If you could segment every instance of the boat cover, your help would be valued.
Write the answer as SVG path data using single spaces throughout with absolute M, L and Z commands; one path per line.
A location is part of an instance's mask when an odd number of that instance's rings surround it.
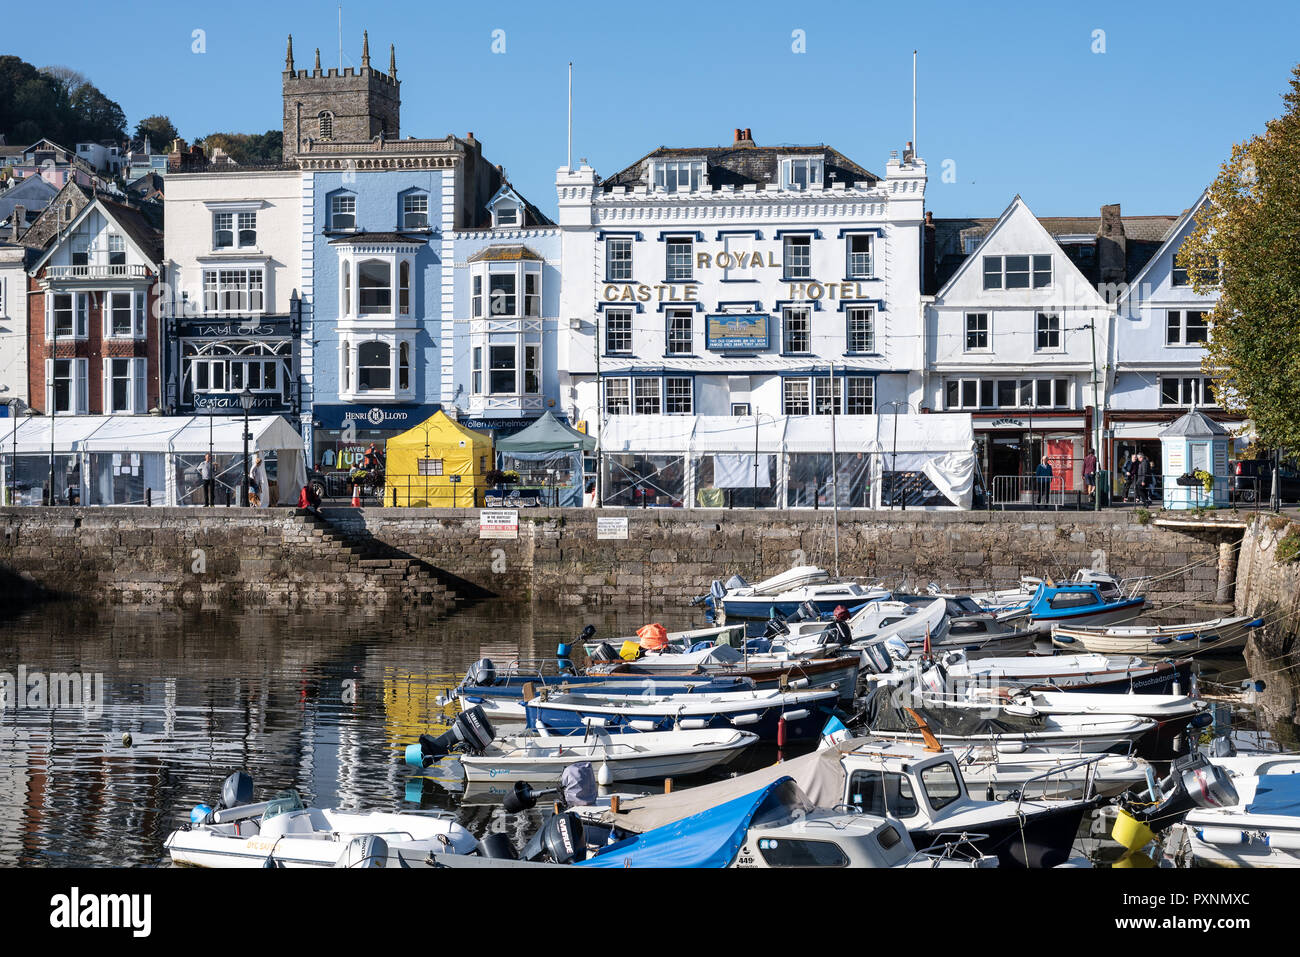
M 1045 721 L 1041 715 L 1023 715 L 1011 714 L 991 704 L 987 707 L 929 706 L 913 703 L 916 699 L 904 691 L 899 695 L 900 703 L 894 701 L 895 688 L 881 686 L 871 693 L 864 705 L 863 724 L 875 733 L 919 733 L 918 725 L 903 707 L 909 708 L 922 718 L 933 733 L 961 737 L 1012 734 L 1030 734 L 1044 730 Z
M 1300 815 L 1300 774 L 1261 775 L 1256 786 L 1254 801 L 1246 807 L 1247 813 L 1281 815 L 1291 816 Z
M 783 775 L 776 780 L 722 804 L 604 847 L 576 866 L 604 867 L 719 868 L 729 865 L 743 844 L 750 825 L 756 815 L 780 808 L 811 810 L 811 806 L 791 777 Z
M 750 794 L 784 778 L 793 778 L 805 799 L 814 807 L 832 807 L 843 802 L 845 790 L 845 773 L 840 760 L 842 754 L 864 744 L 864 738 L 845 740 L 835 747 L 827 748 L 725 780 L 672 792 L 622 800 L 618 815 L 606 810 L 600 816 L 601 821 L 631 832 L 643 833 L 697 815 L 705 810 Z

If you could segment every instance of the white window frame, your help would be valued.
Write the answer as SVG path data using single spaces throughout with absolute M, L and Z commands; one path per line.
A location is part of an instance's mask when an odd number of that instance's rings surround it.
M 336 193 L 329 197 L 329 227 L 331 231 L 355 231 L 357 228 L 356 195 L 351 193 Z M 344 226 L 339 223 L 339 217 L 350 217 L 351 221 L 350 225 Z
M 694 160 L 659 160 L 652 163 L 652 175 L 651 180 L 655 189 L 667 192 L 695 192 L 708 186 L 705 160 Z
M 690 355 L 694 353 L 694 311 L 689 309 L 675 309 L 667 311 L 665 318 L 665 355 Z M 684 320 L 684 336 L 680 325 Z
M 46 407 L 49 414 L 60 415 L 83 415 L 88 413 L 88 358 L 47 358 L 45 367 L 46 375 Z M 55 408 L 55 363 L 68 362 L 69 382 L 69 399 L 70 409 L 59 410 Z
M 147 291 L 142 290 L 111 290 L 102 293 L 102 307 L 103 335 L 104 339 L 125 340 L 139 340 L 147 337 L 145 324 Z M 116 301 L 123 296 L 128 298 L 129 330 L 124 333 L 119 333 L 115 324 Z
M 968 312 L 963 314 L 963 337 L 964 353 L 986 353 L 991 352 L 991 313 L 985 312 Z M 971 345 L 971 338 L 973 334 L 977 336 L 982 335 L 983 339 L 983 345 Z M 973 329 L 972 320 L 983 319 L 982 329 L 978 327 L 978 323 Z
M 849 375 L 845 377 L 844 396 L 844 408 L 846 414 L 875 414 L 874 391 L 875 379 L 871 376 Z M 865 408 L 854 408 L 855 403 L 864 403 Z
M 401 225 L 403 230 L 419 230 L 429 228 L 429 193 L 419 190 L 405 194 L 402 199 L 402 218 Z M 414 225 L 411 221 L 412 217 L 417 218 Z M 419 208 L 422 202 L 424 208 Z
M 57 297 L 68 295 L 71 305 L 71 333 L 67 335 L 60 333 L 58 339 L 81 341 L 88 339 L 90 292 L 75 292 L 61 293 L 50 291 L 44 295 L 46 315 L 45 333 L 47 343 L 54 341 L 55 310 L 54 305 Z
M 1209 344 L 1210 328 L 1209 320 L 1212 313 L 1211 309 L 1171 309 L 1166 311 L 1166 338 L 1165 345 L 1170 347 L 1203 349 Z M 1189 325 L 1187 316 L 1191 313 L 1198 313 L 1203 317 L 1206 339 L 1198 341 L 1189 341 L 1188 336 Z M 1174 316 L 1178 316 L 1176 337 L 1175 341 L 1170 341 L 1171 320 Z
M 607 237 L 606 242 L 606 273 L 605 278 L 606 282 L 631 282 L 634 276 L 633 263 L 633 239 L 629 237 Z
M 607 415 L 622 414 L 632 414 L 632 403 L 631 380 L 629 376 L 603 379 L 604 401 L 604 407 Z
M 635 312 L 631 309 L 610 309 L 604 311 L 604 340 L 603 344 L 605 355 L 633 355 L 634 348 Z M 621 342 L 626 337 L 626 349 L 612 347 L 612 337 L 616 332 Z M 614 320 L 618 321 L 617 329 L 614 324 Z
M 852 233 L 845 236 L 846 278 L 851 279 L 869 279 L 874 278 L 875 249 L 875 237 L 868 233 Z M 866 242 L 867 248 L 865 253 L 854 251 L 854 244 L 859 241 Z
M 632 377 L 632 404 L 633 414 L 662 414 L 663 410 L 662 380 L 656 377 L 644 376 Z M 643 412 L 643 401 L 646 407 Z
M 813 391 L 811 377 L 786 377 L 781 380 L 782 388 L 782 415 L 808 415 L 813 414 Z
M 1051 288 L 1054 282 L 1054 255 L 1047 254 L 1013 253 L 1000 255 L 984 255 L 982 262 L 983 289 L 1011 291 Z M 1007 268 L 1007 260 L 1021 258 L 1027 259 L 1026 269 L 1012 271 Z M 1008 286 L 1007 281 L 1008 275 L 1025 275 L 1026 285 Z M 1045 272 L 1048 280 L 1044 283 L 1037 282 L 1037 277 Z M 990 280 L 994 276 L 998 277 L 996 283 L 991 285 Z M 989 267 L 994 264 L 998 267 L 991 272 Z
M 818 156 L 785 157 L 781 162 L 781 185 L 783 189 L 794 190 L 805 190 L 822 187 L 824 183 L 825 167 L 825 158 Z M 797 181 L 796 171 L 802 171 L 802 183 Z
M 667 236 L 665 240 L 665 282 L 691 282 L 694 278 L 694 238 L 689 236 Z M 686 251 L 684 259 L 680 258 L 680 252 L 675 256 L 675 250 L 679 251 L 683 246 Z
M 782 310 L 781 343 L 781 350 L 783 355 L 804 355 L 811 354 L 813 350 L 812 333 L 813 316 L 811 307 L 805 306 L 783 306 Z M 791 349 L 791 319 L 800 318 L 804 325 L 803 334 L 806 338 L 806 347 L 802 349 Z
M 266 308 L 265 268 L 258 266 L 222 266 L 203 268 L 201 278 L 203 289 L 203 314 L 210 316 L 222 316 L 246 314 L 265 314 Z M 235 308 L 224 308 L 229 296 L 238 304 Z
M 1200 375 L 1187 376 L 1170 375 L 1158 377 L 1157 384 L 1160 408 L 1188 408 L 1195 404 L 1198 408 L 1217 407 L 1218 403 L 1212 396 L 1212 378 Z M 1178 402 L 1165 401 L 1165 383 L 1170 381 L 1178 383 Z
M 675 415 L 694 415 L 693 391 L 694 381 L 691 376 L 665 376 L 663 384 L 663 408 L 664 414 Z M 673 391 L 675 384 L 678 392 Z M 684 391 L 681 390 L 684 382 Z
M 1065 331 L 1062 316 L 1058 313 L 1034 312 L 1034 353 L 1059 353 L 1064 351 Z M 1050 336 L 1055 335 L 1057 341 L 1055 345 L 1042 345 L 1042 339 L 1044 335 Z M 1050 328 L 1050 322 L 1055 321 L 1055 329 Z M 1044 320 L 1048 320 L 1048 328 L 1044 328 Z
M 783 280 L 812 279 L 812 235 L 807 233 L 800 234 L 788 234 L 783 237 Z
M 845 311 L 846 331 L 846 351 L 853 354 L 870 354 L 875 352 L 875 310 L 873 306 L 857 305 L 847 306 Z M 854 324 L 858 314 L 865 314 L 866 328 L 865 349 L 861 343 L 855 341 L 855 335 Z
M 139 357 L 106 357 L 102 359 L 103 389 L 103 412 L 107 415 L 132 414 L 139 415 L 147 413 L 147 360 Z M 122 363 L 126 363 L 127 400 L 124 407 L 118 407 L 114 399 L 114 384 L 120 377 L 115 375 L 115 367 Z
M 235 225 L 235 214 L 230 211 L 221 210 L 212 212 L 212 249 L 216 251 L 234 248 L 236 234 Z

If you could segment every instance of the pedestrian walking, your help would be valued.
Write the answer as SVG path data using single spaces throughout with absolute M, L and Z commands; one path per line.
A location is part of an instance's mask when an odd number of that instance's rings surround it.
M 1085 484 L 1086 494 L 1090 499 L 1094 498 L 1095 492 L 1095 477 L 1097 465 L 1097 457 L 1093 449 L 1089 447 L 1086 451 L 1085 457 L 1083 463 L 1083 476 Z
M 1149 459 L 1143 454 L 1138 454 L 1137 459 L 1136 474 L 1137 496 L 1142 505 L 1147 506 L 1151 505 L 1151 493 L 1152 477 Z
M 1134 501 L 1136 495 L 1136 486 L 1138 457 L 1137 453 L 1131 453 L 1124 466 L 1124 498 L 1126 502 Z
M 210 453 L 204 455 L 204 460 L 199 466 L 199 477 L 202 484 L 205 507 L 213 507 L 215 494 L 215 484 L 213 464 Z

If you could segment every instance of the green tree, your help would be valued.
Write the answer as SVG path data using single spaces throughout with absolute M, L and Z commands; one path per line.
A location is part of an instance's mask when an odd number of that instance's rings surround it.
M 1210 339 L 1203 368 L 1212 377 L 1223 407 L 1250 418 L 1264 445 L 1300 448 L 1300 66 L 1296 67 L 1284 98 L 1285 112 L 1267 123 L 1263 133 L 1234 146 L 1209 191 L 1207 200 L 1175 259 L 1198 294 L 1220 294 L 1212 314 Z
M 278 130 L 268 130 L 265 134 L 213 133 L 196 141 L 210 158 L 218 147 L 240 165 L 254 165 L 280 163 L 283 157 L 282 144 L 283 133 Z
M 168 115 L 152 115 L 141 120 L 137 123 L 134 136 L 138 139 L 148 139 L 154 152 L 170 150 L 172 143 L 180 135 Z

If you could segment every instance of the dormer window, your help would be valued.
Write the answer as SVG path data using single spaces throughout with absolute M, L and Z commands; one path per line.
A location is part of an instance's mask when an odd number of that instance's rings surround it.
M 782 160 L 782 189 L 800 189 L 819 188 L 823 185 L 824 171 L 824 159 L 820 157 L 795 157 Z
M 653 164 L 653 183 L 656 188 L 668 192 L 694 192 L 707 185 L 706 166 L 704 160 L 688 160 L 684 161 L 661 161 Z
M 495 208 L 494 212 L 495 218 L 495 223 L 496 227 L 515 226 L 519 224 L 519 212 L 516 206 L 506 204 L 501 204 Z
M 322 140 L 328 140 L 332 139 L 333 114 L 329 111 L 323 111 L 318 114 L 318 138 Z

